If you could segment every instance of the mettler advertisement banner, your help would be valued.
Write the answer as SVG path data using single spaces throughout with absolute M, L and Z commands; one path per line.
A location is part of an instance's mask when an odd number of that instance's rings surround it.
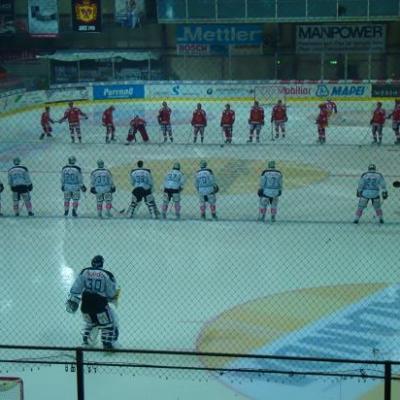
M 356 53 L 372 52 L 377 53 L 385 52 L 386 34 L 386 26 L 383 24 L 330 24 L 328 25 L 298 25 L 296 31 L 296 52 L 300 54 L 325 53 L 345 53 L 349 52 Z
M 144 98 L 144 85 L 100 85 L 96 86 L 93 86 L 93 100 L 114 99 L 125 99 Z
M 209 44 L 232 45 L 259 45 L 263 43 L 263 33 L 261 25 L 251 24 L 206 24 L 198 25 L 194 24 L 184 25 L 178 25 L 176 31 L 176 40 L 177 44 Z
M 72 26 L 74 31 L 81 32 L 101 32 L 102 28 L 102 19 L 101 4 L 101 0 L 72 0 Z
M 57 36 L 58 32 L 58 13 L 57 0 L 28 0 L 28 12 L 29 32 L 31 36 L 40 37 L 53 37 Z

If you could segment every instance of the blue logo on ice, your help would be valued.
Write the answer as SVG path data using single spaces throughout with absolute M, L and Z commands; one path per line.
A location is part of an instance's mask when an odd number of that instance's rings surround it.
M 325 97 L 330 95 L 329 90 L 327 86 L 325 85 L 318 85 L 316 93 L 316 96 L 321 97 Z

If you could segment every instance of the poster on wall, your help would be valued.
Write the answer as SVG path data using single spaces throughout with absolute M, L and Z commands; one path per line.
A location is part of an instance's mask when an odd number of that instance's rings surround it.
M 127 28 L 133 29 L 140 26 L 142 16 L 145 14 L 145 0 L 115 0 L 115 16 L 116 22 Z
M 0 0 L 0 35 L 7 35 L 14 34 L 16 30 L 15 26 L 14 11 L 14 0 Z
M 57 0 L 28 0 L 28 12 L 29 32 L 31 36 L 40 37 L 53 37 L 57 36 L 58 32 L 58 13 Z
M 101 4 L 101 0 L 72 0 L 72 26 L 74 31 L 81 32 L 101 32 L 102 24 Z

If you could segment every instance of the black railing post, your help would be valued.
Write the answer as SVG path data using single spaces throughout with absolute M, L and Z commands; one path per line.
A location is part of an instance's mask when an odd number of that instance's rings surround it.
M 387 361 L 384 364 L 384 380 L 385 378 L 384 387 L 384 400 L 391 400 L 391 382 L 392 378 L 391 367 L 391 363 Z
M 82 348 L 77 348 L 76 351 L 76 361 L 77 393 L 77 400 L 84 400 L 84 377 L 83 352 Z

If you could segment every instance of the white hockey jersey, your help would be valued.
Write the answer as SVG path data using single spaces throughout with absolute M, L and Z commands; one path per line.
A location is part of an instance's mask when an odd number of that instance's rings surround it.
M 64 192 L 78 192 L 83 184 L 83 180 L 81 170 L 79 166 L 73 165 L 67 165 L 62 168 L 61 175 L 61 184 L 64 188 Z
M 357 191 L 361 193 L 361 197 L 371 199 L 379 197 L 381 190 L 386 191 L 387 189 L 385 180 L 382 174 L 378 172 L 372 171 L 367 171 L 361 175 L 358 185 Z
M 208 195 L 214 192 L 216 183 L 216 180 L 214 175 L 211 169 L 205 168 L 201 169 L 196 172 L 195 180 L 194 184 L 199 194 L 204 195 Z
M 97 194 L 98 193 L 107 193 L 111 192 L 111 188 L 114 186 L 111 172 L 107 169 L 103 168 L 99 168 L 92 171 L 90 179 L 91 179 L 91 188 L 95 188 Z
M 166 175 L 164 179 L 164 189 L 173 189 L 175 190 L 182 189 L 184 185 L 185 181 L 185 177 L 183 173 L 180 170 L 176 169 L 171 169 Z
M 279 196 L 282 190 L 283 182 L 283 177 L 280 171 L 272 169 L 267 169 L 262 172 L 260 180 L 260 187 L 263 191 L 264 196 L 269 197 L 275 197 Z
M 133 169 L 130 173 L 130 177 L 132 186 L 135 188 L 141 187 L 146 190 L 152 189 L 153 185 L 153 181 L 151 173 L 152 172 L 148 169 L 143 168 L 139 168 L 137 169 Z
M 8 170 L 8 182 L 11 187 L 22 186 L 28 186 L 32 184 L 28 170 L 26 167 L 18 165 L 13 167 Z

